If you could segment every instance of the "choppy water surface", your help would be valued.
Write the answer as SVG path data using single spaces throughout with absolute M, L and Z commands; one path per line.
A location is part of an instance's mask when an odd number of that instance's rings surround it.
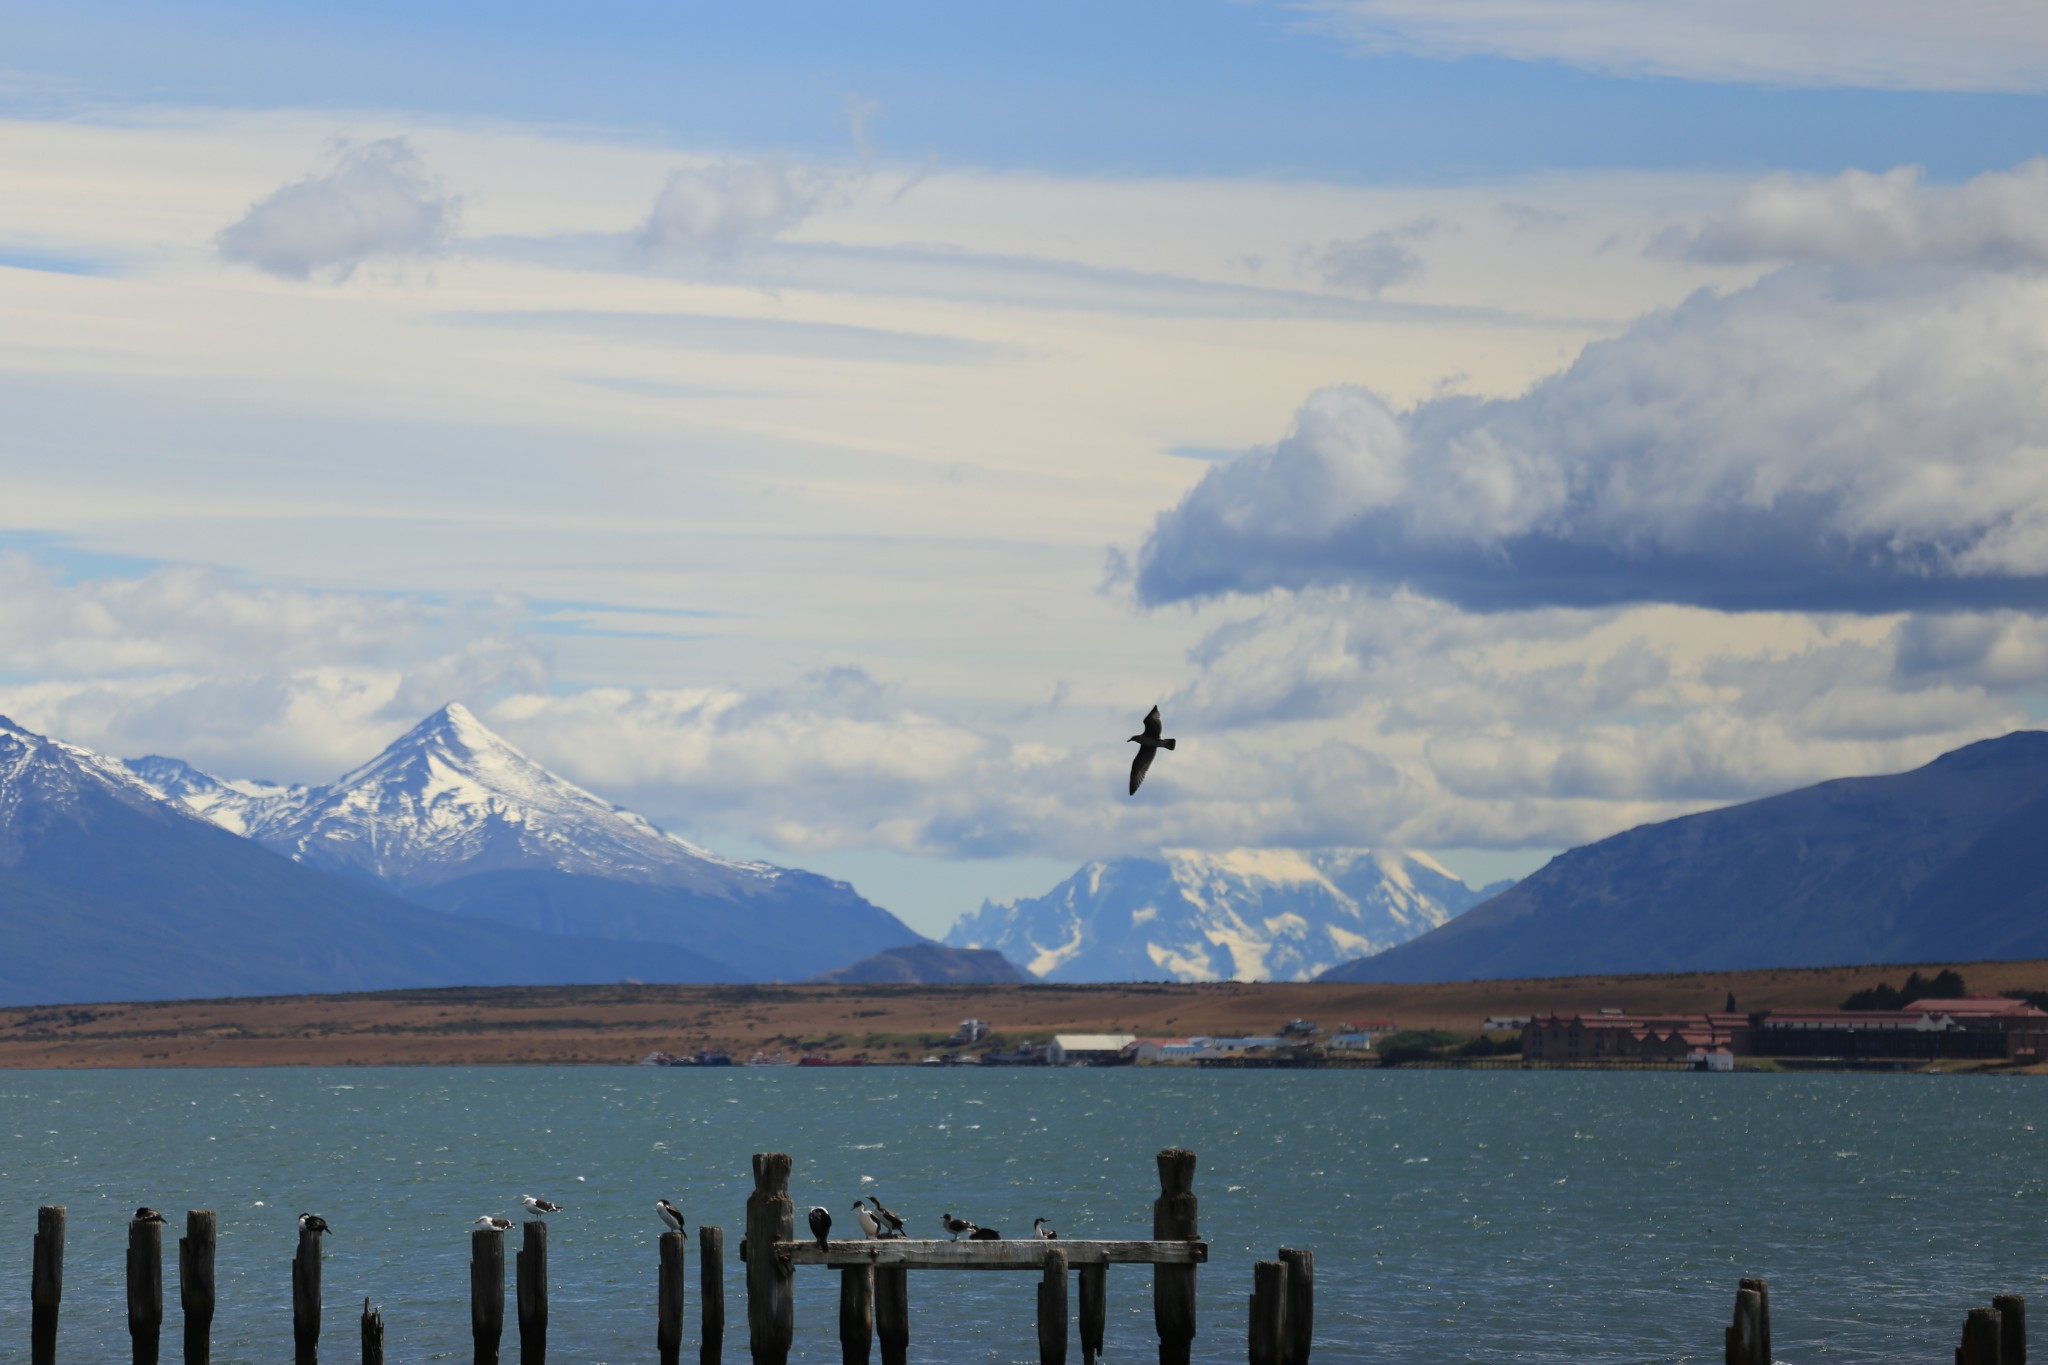
M 77 1361 L 126 1359 L 122 1282 L 126 1211 L 147 1202 L 168 1213 L 166 1360 L 176 1358 L 175 1239 L 188 1206 L 219 1210 L 217 1361 L 275 1361 L 289 1351 L 288 1265 L 302 1208 L 333 1223 L 325 1272 L 329 1356 L 352 1359 L 361 1297 L 382 1303 L 393 1361 L 468 1359 L 468 1225 L 482 1211 L 515 1217 L 527 1191 L 567 1204 L 551 1233 L 552 1356 L 567 1363 L 653 1357 L 656 1196 L 671 1197 L 696 1223 L 722 1222 L 728 1233 L 728 1361 L 747 1358 L 738 1243 L 752 1151 L 790 1150 L 798 1203 L 826 1203 L 849 1230 L 851 1200 L 874 1190 L 929 1237 L 946 1209 L 1020 1235 L 1042 1213 L 1067 1236 L 1146 1237 L 1159 1147 L 1193 1147 L 1210 1266 L 1202 1272 L 1200 1359 L 1241 1360 L 1252 1261 L 1283 1244 L 1313 1247 L 1318 1267 L 1317 1360 L 1715 1361 L 1739 1275 L 1770 1277 L 1776 1354 L 1787 1361 L 1947 1359 L 1967 1307 L 2012 1290 L 2048 1306 L 2048 1085 L 2017 1078 L 1552 1073 L 563 1069 L 14 1073 L 0 1079 L 0 1178 L 13 1270 L 0 1277 L 0 1357 L 26 1359 L 28 1249 L 39 1202 L 70 1205 L 63 1354 Z M 912 1273 L 913 1359 L 1032 1361 L 1035 1275 Z M 1149 1271 L 1125 1267 L 1110 1273 L 1109 1359 L 1151 1356 Z M 809 1268 L 799 1273 L 798 1355 L 836 1360 L 836 1275 Z

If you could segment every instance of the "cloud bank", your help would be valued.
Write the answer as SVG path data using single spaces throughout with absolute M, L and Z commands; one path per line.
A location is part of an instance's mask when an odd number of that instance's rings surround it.
M 729 258 L 760 247 L 801 224 L 822 204 L 829 187 L 820 177 L 773 161 L 733 161 L 675 171 L 668 177 L 637 237 L 637 246 L 649 256 L 702 256 L 717 259 Z
M 455 229 L 461 201 L 443 192 L 405 137 L 393 137 L 343 149 L 331 171 L 284 186 L 251 206 L 242 218 L 219 233 L 215 244 L 222 259 L 253 266 L 283 278 L 302 280 L 323 272 L 340 281 L 369 260 L 427 256 L 440 249 Z

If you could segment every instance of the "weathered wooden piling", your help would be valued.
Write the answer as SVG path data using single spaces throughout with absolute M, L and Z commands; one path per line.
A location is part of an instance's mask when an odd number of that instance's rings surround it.
M 699 1226 L 701 1320 L 700 1365 L 720 1365 L 725 1321 L 723 1270 L 723 1239 L 722 1226 Z
M 1756 1288 L 1742 1287 L 1738 1291 L 1731 1325 L 1725 1329 L 1724 1348 L 1725 1365 L 1771 1365 L 1769 1357 L 1763 1354 L 1762 1295 Z
M 547 1224 L 534 1218 L 524 1223 L 523 1244 L 515 1257 L 516 1307 L 520 1341 L 520 1365 L 545 1365 L 548 1320 Z
M 793 1266 L 776 1251 L 776 1244 L 792 1239 L 795 1230 L 794 1207 L 788 1193 L 788 1179 L 794 1162 L 788 1153 L 758 1153 L 753 1156 L 755 1191 L 748 1197 L 746 1235 L 743 1256 L 747 1266 L 749 1337 L 754 1365 L 786 1365 L 793 1338 Z
M 1192 1342 L 1196 1334 L 1196 1266 L 1160 1264 L 1154 1268 L 1154 1314 L 1159 1343 L 1159 1365 L 1189 1365 Z M 1191 1189 L 1197 1154 L 1176 1148 L 1163 1150 L 1156 1156 L 1162 1192 L 1154 1207 L 1154 1240 L 1189 1241 L 1198 1240 L 1197 1200 Z
M 319 1336 L 321 1327 L 322 1279 L 321 1231 L 300 1225 L 297 1250 L 292 1265 L 293 1332 L 295 1365 L 317 1365 Z
M 158 1365 L 163 1311 L 162 1246 L 162 1222 L 130 1221 L 127 1250 L 127 1312 L 134 1365 Z
M 2015 1294 L 1995 1295 L 1991 1304 L 2001 1315 L 2001 1365 L 2026 1365 L 2027 1354 L 2026 1337 L 2025 1299 Z
M 1314 1263 L 1312 1250 L 1281 1247 L 1278 1252 L 1279 1260 L 1287 1267 L 1286 1336 L 1284 1356 L 1285 1365 L 1309 1365 L 1314 1319 Z
M 372 1307 L 370 1299 L 365 1297 L 361 1321 L 361 1365 L 384 1365 L 384 1326 L 380 1310 Z
M 874 1272 L 876 1325 L 882 1365 L 906 1365 L 909 1330 L 908 1271 L 902 1267 L 877 1267 Z
M 1079 1298 L 1079 1329 L 1084 1365 L 1093 1365 L 1102 1354 L 1105 1328 L 1107 1263 L 1080 1266 L 1077 1271 Z
M 841 1281 L 838 1323 L 843 1365 L 868 1365 L 871 1355 L 874 1331 L 874 1272 L 871 1266 L 843 1266 L 840 1271 Z
M 1961 1343 L 1955 1353 L 1955 1365 L 2002 1365 L 2002 1314 L 1995 1308 L 1977 1308 L 1970 1310 L 1964 1326 Z
M 1056 1247 L 1046 1253 L 1037 1298 L 1037 1331 L 1041 1365 L 1066 1365 L 1069 1329 L 1068 1267 L 1066 1255 Z
M 1772 1345 L 1769 1289 L 1767 1280 L 1761 1277 L 1742 1277 L 1739 1281 L 1739 1289 L 1754 1289 L 1759 1297 L 1757 1331 L 1759 1339 L 1758 1350 L 1761 1361 L 1768 1365 L 1775 1360 Z
M 657 1347 L 660 1365 L 679 1365 L 686 1305 L 684 1291 L 685 1277 L 684 1234 L 671 1230 L 661 1234 L 658 1245 L 659 1259 L 657 1294 Z
M 1287 1320 L 1289 1267 L 1283 1262 L 1276 1260 L 1255 1262 L 1253 1290 L 1250 1299 L 1248 1341 L 1250 1365 L 1283 1365 L 1288 1347 Z
M 31 1292 L 32 1312 L 31 1340 L 33 1365 L 55 1365 L 65 1246 L 67 1211 L 66 1206 L 41 1206 L 38 1211 L 37 1231 L 34 1237 Z
M 476 1228 L 472 1233 L 471 1302 L 474 1365 L 497 1365 L 503 1327 L 505 1282 L 504 1265 L 504 1239 L 502 1230 L 492 1227 Z
M 187 1233 L 178 1242 L 180 1303 L 183 1322 L 184 1365 L 210 1365 L 210 1334 L 216 1306 L 215 1281 L 216 1217 L 213 1210 L 188 1210 Z

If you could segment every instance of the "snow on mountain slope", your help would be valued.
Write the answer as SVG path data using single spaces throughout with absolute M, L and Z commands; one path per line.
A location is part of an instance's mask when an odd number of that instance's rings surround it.
M 20 823 L 31 819 L 45 821 L 60 813 L 74 819 L 84 819 L 94 799 L 110 796 L 131 808 L 170 816 L 174 810 L 153 787 L 135 777 L 123 764 L 74 745 L 28 731 L 0 715 L 0 866 L 9 864 L 8 846 Z
M 198 813 L 309 864 L 366 876 L 403 888 L 429 887 L 457 877 L 514 869 L 546 870 L 640 884 L 732 891 L 735 883 L 770 884 L 783 873 L 770 865 L 727 860 L 660 830 L 641 816 L 614 806 L 535 763 L 483 725 L 465 706 L 452 703 L 428 717 L 370 761 L 329 786 L 307 789 L 220 781 L 174 760 L 138 759 L 130 766 Z
M 1334 964 L 1389 948 L 1436 927 L 1480 900 L 1481 895 L 1422 853 L 1368 849 L 1203 851 L 1171 848 L 1154 857 L 1089 863 L 1045 896 L 1002 904 L 988 902 L 958 922 L 945 941 L 953 946 L 995 948 L 1047 981 L 1172 980 L 1308 980 Z

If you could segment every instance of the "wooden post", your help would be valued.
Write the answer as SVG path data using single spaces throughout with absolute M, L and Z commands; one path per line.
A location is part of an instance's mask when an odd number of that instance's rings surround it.
M 210 1331 L 216 1308 L 215 1280 L 216 1216 L 213 1210 L 188 1210 L 187 1233 L 179 1242 L 179 1274 L 185 1365 L 210 1365 Z
M 1757 1325 L 1758 1342 L 1757 1349 L 1760 1361 L 1765 1365 L 1771 1365 L 1775 1358 L 1772 1351 L 1769 1289 L 1767 1280 L 1760 1277 L 1742 1277 L 1739 1282 L 1739 1289 L 1755 1289 L 1759 1298 Z
M 2027 1353 L 2026 1343 L 2025 1300 L 2021 1295 L 2006 1294 L 1993 1297 L 1992 1307 L 2000 1312 L 2001 1320 L 2001 1365 L 2026 1365 Z
M 1308 1365 L 1312 1343 L 1314 1316 L 1314 1263 L 1312 1250 L 1279 1248 L 1279 1260 L 1287 1267 L 1286 1338 L 1284 1355 L 1285 1365 Z
M 67 1211 L 65 1206 L 41 1206 L 38 1211 L 38 1229 L 34 1238 L 32 1277 L 32 1365 L 55 1365 L 65 1246 Z
M 2001 1365 L 2002 1327 L 2002 1316 L 1998 1310 L 1990 1308 L 1970 1309 L 1963 1331 L 1962 1341 L 1955 1354 L 1956 1365 Z
M 699 1226 L 701 1324 L 700 1365 L 720 1365 L 725 1319 L 723 1276 L 723 1228 L 717 1225 Z
M 127 1251 L 127 1307 L 134 1365 L 157 1365 L 163 1312 L 162 1251 L 162 1222 L 130 1221 Z
M 365 1297 L 361 1322 L 361 1365 L 384 1365 L 384 1327 L 380 1309 L 372 1309 L 370 1299 Z
M 497 1365 L 504 1318 L 504 1239 L 502 1230 L 490 1227 L 476 1228 L 472 1233 L 471 1298 L 474 1365 Z
M 907 1346 L 909 1337 L 908 1284 L 908 1270 L 901 1267 L 875 1269 L 875 1304 L 877 1335 L 883 1365 L 907 1365 Z
M 303 1227 L 299 1229 L 298 1247 L 292 1265 L 293 1332 L 295 1365 L 317 1365 L 322 1303 L 321 1254 L 321 1232 Z
M 1037 1322 L 1040 1359 L 1041 1365 L 1066 1365 L 1069 1333 L 1068 1266 L 1065 1254 L 1055 1246 L 1046 1253 L 1041 1283 L 1038 1287 L 1038 1307 Z
M 794 1162 L 787 1153 L 759 1153 L 752 1160 L 756 1190 L 748 1197 L 745 1255 L 747 1291 L 750 1344 L 754 1365 L 786 1365 L 793 1338 L 793 1267 L 774 1251 L 776 1244 L 794 1238 L 794 1207 L 788 1194 L 788 1179 Z
M 1189 1365 L 1196 1329 L 1196 1269 L 1193 1265 L 1179 1266 L 1158 1265 L 1154 1269 L 1154 1313 L 1159 1342 L 1159 1365 Z M 1156 1156 L 1162 1192 L 1154 1207 L 1154 1240 L 1195 1240 L 1198 1236 L 1196 1196 L 1191 1192 L 1197 1154 L 1181 1149 L 1165 1149 Z
M 661 1234 L 658 1245 L 659 1259 L 657 1298 L 657 1347 L 660 1365 L 679 1365 L 685 1310 L 684 1278 L 685 1274 L 684 1234 L 671 1230 Z
M 1760 1293 L 1756 1289 L 1744 1287 L 1738 1290 L 1732 1324 L 1724 1330 L 1724 1365 L 1772 1365 L 1766 1356 L 1762 1356 L 1761 1335 L 1762 1301 Z
M 1106 1310 L 1106 1265 L 1083 1265 L 1076 1270 L 1079 1286 L 1079 1326 L 1084 1365 L 1094 1365 L 1103 1350 Z
M 524 1223 L 523 1244 L 515 1258 L 516 1306 L 520 1339 L 520 1365 L 545 1365 L 548 1320 L 547 1227 L 544 1221 L 533 1219 Z
M 1284 1365 L 1287 1347 L 1288 1265 L 1277 1260 L 1255 1262 L 1253 1291 L 1250 1300 L 1249 1331 L 1249 1360 L 1252 1365 Z
M 874 1331 L 874 1290 L 873 1269 L 868 1266 L 841 1266 L 841 1286 L 839 1308 L 839 1332 L 843 1365 L 869 1365 Z

